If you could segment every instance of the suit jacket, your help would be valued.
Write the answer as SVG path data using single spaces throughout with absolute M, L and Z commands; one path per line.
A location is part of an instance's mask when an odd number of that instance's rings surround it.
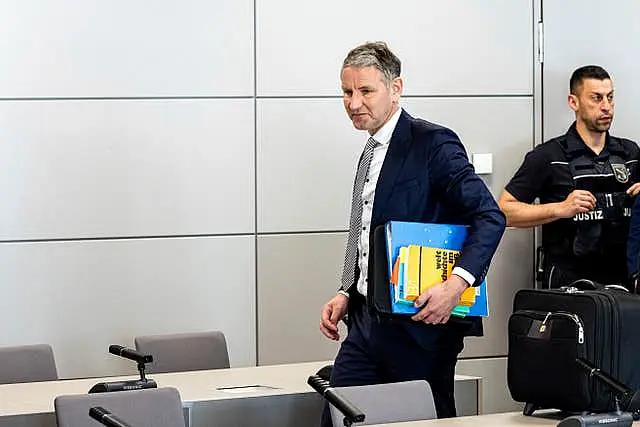
M 391 220 L 434 223 L 462 224 L 471 226 L 456 265 L 471 273 L 476 279 L 475 285 L 479 285 L 485 277 L 492 257 L 498 245 L 506 225 L 505 217 L 484 182 L 477 176 L 468 160 L 464 147 L 455 133 L 449 129 L 411 116 L 403 110 L 391 139 L 376 186 L 371 225 L 371 237 L 376 227 Z M 430 341 L 429 335 L 433 338 L 433 331 L 457 326 L 452 322 L 446 325 L 431 326 L 405 319 L 404 324 L 411 329 L 412 335 L 422 337 L 422 341 Z M 463 333 L 470 335 L 482 335 L 481 319 L 475 318 L 471 323 L 467 322 Z M 370 256 L 369 277 L 374 277 L 372 258 Z M 360 272 L 356 271 L 356 283 Z

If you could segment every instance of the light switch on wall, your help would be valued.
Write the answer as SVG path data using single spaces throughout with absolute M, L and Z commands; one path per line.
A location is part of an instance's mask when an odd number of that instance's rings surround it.
M 492 153 L 473 153 L 472 156 L 472 163 L 474 167 L 477 174 L 492 174 Z

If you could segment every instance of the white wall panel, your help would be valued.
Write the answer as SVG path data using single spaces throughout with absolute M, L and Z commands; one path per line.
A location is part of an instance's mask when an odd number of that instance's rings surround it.
M 113 100 L 109 101 L 0 101 L 0 239 L 31 239 L 80 237 L 172 235 L 252 232 L 254 225 L 254 159 L 253 102 L 249 100 Z
M 469 158 L 474 153 L 491 153 L 493 157 L 493 173 L 482 176 L 497 199 L 521 163 L 525 155 L 533 146 L 533 100 L 529 97 L 491 97 L 489 98 L 407 98 L 401 101 L 404 108 L 412 115 L 447 127 L 455 131 L 465 146 Z
M 330 0 L 314 3 L 286 0 L 263 0 L 257 2 L 257 95 L 331 95 L 339 93 L 339 71 L 345 55 L 352 48 L 366 41 L 385 40 L 403 62 L 404 75 L 409 94 L 532 94 L 533 86 L 533 8 L 531 0 L 506 2 L 498 0 L 483 1 L 465 0 L 442 1 L 434 0 L 409 0 L 396 5 L 383 0 L 351 1 Z
M 328 359 L 335 355 L 338 347 L 318 333 L 320 309 L 336 293 L 342 269 L 346 233 L 308 234 L 258 237 L 258 323 L 259 363 L 266 364 Z M 508 229 L 495 256 L 487 279 L 489 294 L 490 316 L 484 320 L 484 338 L 470 337 L 465 340 L 465 348 L 460 357 L 469 358 L 502 356 L 507 354 L 507 322 L 512 310 L 513 296 L 518 289 L 529 287 L 533 281 L 533 230 Z
M 344 230 L 348 225 L 351 191 L 358 157 L 366 141 L 367 133 L 354 130 L 342 107 L 339 99 L 279 99 L 258 101 L 258 232 L 271 231 Z M 407 98 L 402 100 L 402 104 L 410 114 L 450 127 L 458 133 L 469 153 L 493 153 L 494 172 L 484 177 L 497 198 L 525 155 L 533 145 L 533 104 L 531 98 L 497 98 Z
M 255 359 L 254 238 L 246 237 L 193 238 L 0 244 L 0 284 L 3 296 L 0 301 L 0 346 L 44 342 L 53 346 L 61 377 L 86 376 L 101 376 L 135 371 L 135 363 L 107 354 L 109 344 L 133 345 L 133 336 L 138 335 L 220 329 L 227 335 L 232 366 L 254 365 Z
M 460 360 L 456 366 L 456 370 L 457 374 L 476 376 L 482 377 L 482 389 L 480 392 L 480 413 L 483 414 L 509 412 L 522 410 L 523 405 L 514 401 L 511 396 L 507 386 L 507 358 L 493 358 L 491 359 L 482 359 Z
M 341 274 L 346 238 L 346 233 L 311 234 L 310 235 L 260 236 L 258 240 L 258 327 L 259 365 L 333 359 L 338 351 L 338 343 L 329 340 L 322 335 L 319 329 L 321 307 L 336 295 Z M 341 322 L 341 339 L 346 335 L 346 329 Z
M 366 142 L 367 133 L 354 130 L 340 99 L 290 99 L 262 100 L 258 102 L 257 174 L 258 232 L 283 231 L 337 230 L 347 228 L 348 224 L 352 185 L 359 156 Z
M 534 265 L 534 233 L 533 229 L 520 229 L 508 228 L 505 232 L 494 256 L 487 277 L 487 285 L 489 304 L 489 316 L 483 320 L 484 337 L 470 337 L 465 340 L 465 348 L 460 356 L 464 358 L 505 356 L 508 352 L 508 320 L 513 310 L 513 299 L 516 292 L 520 289 L 532 287 Z
M 507 2 L 496 0 L 408 0 L 400 6 L 379 0 L 327 1 L 314 4 L 287 0 L 239 0 L 234 2 L 113 0 L 0 0 L 0 151 L 0 323 L 0 345 L 46 342 L 53 344 L 62 377 L 134 373 L 134 364 L 107 354 L 108 344 L 133 345 L 133 335 L 216 329 L 226 332 L 233 366 L 331 359 L 339 347 L 319 333 L 320 308 L 338 288 L 343 258 L 351 190 L 357 159 L 368 135 L 354 130 L 339 99 L 339 70 L 346 51 L 368 40 L 386 40 L 402 60 L 406 99 L 402 101 L 410 113 L 450 127 L 460 135 L 470 153 L 494 153 L 494 173 L 483 177 L 497 196 L 533 143 L 534 0 Z M 505 398 L 503 369 L 506 350 L 506 321 L 515 289 L 531 284 L 532 230 L 509 230 L 497 254 L 489 278 L 492 316 L 485 322 L 486 338 L 467 340 L 464 358 L 494 357 L 462 360 L 460 366 L 487 377 L 492 396 L 483 409 L 509 409 L 512 402 Z M 171 100 L 129 99 L 138 97 L 179 97 Z M 84 241 L 46 241 L 47 239 L 89 238 Z M 245 236 L 205 237 L 211 234 L 241 234 Z M 6 240 L 43 239 L 27 244 Z M 205 99 L 201 97 L 242 97 L 246 99 Z M 167 236 L 153 239 L 135 239 L 140 236 Z M 135 238 L 109 240 L 112 235 Z M 88 97 L 96 100 L 56 100 Z
M 0 4 L 0 49 L 4 62 L 0 69 L 0 97 L 103 97 L 215 95 L 220 96 L 253 95 L 253 0 L 214 2 L 203 0 L 112 0 L 108 1 L 90 0 L 3 0 Z
M 593 0 L 569 0 L 565 1 L 544 1 L 545 46 L 544 79 L 544 138 L 548 139 L 565 133 L 575 118 L 575 114 L 568 107 L 567 98 L 571 73 L 580 66 L 594 64 L 602 66 L 610 73 L 614 82 L 616 106 L 615 117 L 611 133 L 617 136 L 640 140 L 640 123 L 637 118 L 637 101 L 640 96 L 640 86 L 637 82 L 637 72 L 640 62 L 636 54 L 640 48 L 640 27 L 637 23 L 637 18 L 640 14 L 640 3 L 633 0 L 618 0 L 607 9 L 604 16 L 601 8 L 602 4 Z M 605 31 L 588 31 L 589 24 L 602 22 L 606 27 Z

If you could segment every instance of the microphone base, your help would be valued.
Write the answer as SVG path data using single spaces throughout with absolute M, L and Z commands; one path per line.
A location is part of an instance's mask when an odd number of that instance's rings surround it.
M 155 381 L 150 379 L 145 380 L 134 380 L 126 381 L 104 382 L 98 383 L 93 386 L 89 391 L 89 393 L 101 393 L 110 392 L 125 391 L 145 389 L 157 388 L 157 385 Z
M 598 426 L 615 427 L 631 427 L 633 423 L 633 418 L 631 413 L 627 412 L 622 412 L 618 413 L 614 412 L 605 413 L 584 415 L 578 415 L 570 416 L 562 420 L 556 427 L 594 427 Z

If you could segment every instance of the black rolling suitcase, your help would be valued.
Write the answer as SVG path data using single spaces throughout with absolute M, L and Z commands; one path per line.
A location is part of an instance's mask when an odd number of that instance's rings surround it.
M 612 411 L 616 409 L 615 396 L 620 396 L 591 372 L 588 368 L 596 368 L 633 391 L 640 390 L 640 297 L 619 289 L 607 289 L 582 291 L 571 286 L 563 289 L 545 290 L 525 289 L 517 292 L 514 301 L 514 310 L 509 320 L 508 331 L 509 344 L 507 377 L 509 390 L 514 400 L 526 403 L 524 414 L 529 415 L 538 408 L 552 408 L 575 412 L 587 411 L 592 412 Z M 637 411 L 637 398 L 631 402 L 631 393 L 621 397 L 620 405 L 624 410 Z

